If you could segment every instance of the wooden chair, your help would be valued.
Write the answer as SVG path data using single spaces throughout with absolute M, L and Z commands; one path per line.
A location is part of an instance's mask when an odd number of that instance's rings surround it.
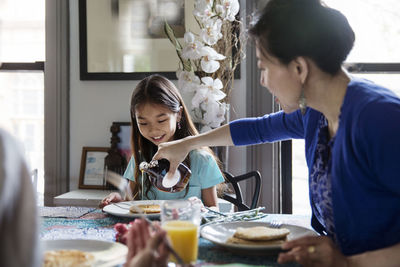
M 230 202 L 236 206 L 239 211 L 243 211 L 253 209 L 257 207 L 259 201 L 261 186 L 261 174 L 257 171 L 252 171 L 241 175 L 235 176 L 227 172 L 224 172 L 225 178 L 226 176 L 227 183 L 231 185 L 233 189 L 235 194 L 235 198 L 230 193 L 223 193 L 222 198 Z M 252 201 L 250 207 L 244 203 L 242 193 L 239 182 L 245 180 L 249 179 L 254 177 L 255 181 L 255 186 L 252 195 Z

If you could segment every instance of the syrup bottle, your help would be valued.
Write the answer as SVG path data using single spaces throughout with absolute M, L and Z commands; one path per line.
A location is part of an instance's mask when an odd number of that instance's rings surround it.
M 169 170 L 170 165 L 169 161 L 165 159 L 159 160 L 154 160 L 149 163 L 145 162 L 140 162 L 139 169 L 147 174 L 152 185 L 161 191 L 173 193 L 183 191 L 181 190 L 185 189 L 189 181 L 191 175 L 191 171 L 187 166 L 182 163 L 180 163 L 175 173 L 172 177 L 166 176 Z

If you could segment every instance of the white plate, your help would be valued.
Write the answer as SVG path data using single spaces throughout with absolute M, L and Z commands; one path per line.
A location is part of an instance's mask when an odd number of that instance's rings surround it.
M 127 246 L 120 243 L 106 241 L 96 240 L 74 239 L 68 239 L 66 240 L 46 240 L 42 241 L 44 251 L 52 250 L 73 249 L 80 250 L 85 252 L 89 252 L 93 254 L 95 258 L 94 266 L 105 267 L 114 266 L 125 263 L 128 250 Z
M 269 227 L 269 224 L 264 222 L 242 221 L 238 221 L 236 222 L 228 222 L 206 225 L 201 228 L 200 232 L 202 237 L 216 244 L 224 247 L 230 249 L 236 250 L 255 251 L 276 250 L 280 250 L 281 244 L 257 245 L 258 246 L 243 244 L 227 244 L 226 242 L 228 238 L 232 236 L 235 232 L 237 227 L 246 227 L 265 226 Z M 317 235 L 316 231 L 302 227 L 294 225 L 286 224 L 282 224 L 281 228 L 286 228 L 290 230 L 290 233 L 286 239 L 291 240 L 307 235 Z
M 104 207 L 103 210 L 105 212 L 112 215 L 121 217 L 134 218 L 145 216 L 145 217 L 152 218 L 156 219 L 160 217 L 160 213 L 143 214 L 139 214 L 133 213 L 129 211 L 129 207 L 133 205 L 133 204 L 137 205 L 141 204 L 146 205 L 150 205 L 157 204 L 161 206 L 163 200 L 141 200 L 137 201 L 127 201 L 115 203 L 110 204 Z

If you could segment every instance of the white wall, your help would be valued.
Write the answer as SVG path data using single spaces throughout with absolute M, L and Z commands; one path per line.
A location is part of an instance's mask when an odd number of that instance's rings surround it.
M 78 185 L 82 147 L 87 146 L 109 147 L 111 134 L 109 129 L 113 121 L 130 121 L 129 112 L 129 104 L 131 92 L 139 81 L 81 81 L 79 78 L 79 28 L 78 1 L 70 1 L 70 55 L 71 59 L 70 64 L 70 190 L 76 189 Z M 231 100 L 233 112 L 230 119 L 244 117 L 246 109 L 245 102 L 245 70 L 242 63 L 242 79 L 236 80 Z M 241 147 L 230 148 L 229 170 L 234 174 L 241 174 L 246 167 L 246 157 L 245 148 Z

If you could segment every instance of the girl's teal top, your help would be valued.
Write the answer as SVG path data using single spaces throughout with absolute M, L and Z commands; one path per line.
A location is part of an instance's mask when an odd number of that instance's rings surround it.
M 204 189 L 209 188 L 225 181 L 224 180 L 223 176 L 213 156 L 209 152 L 202 150 L 194 150 L 189 153 L 190 159 L 190 168 L 192 173 L 190 179 L 188 186 L 189 189 L 186 195 L 186 189 L 175 193 L 163 192 L 153 186 L 152 185 L 147 197 L 144 193 L 143 199 L 156 199 L 160 200 L 181 199 L 186 199 L 194 196 L 201 199 L 201 190 Z M 135 161 L 132 156 L 123 176 L 130 180 L 135 181 L 134 175 L 135 171 Z M 141 179 L 141 174 L 138 178 Z M 144 177 L 147 178 L 146 174 Z M 144 192 L 146 192 L 145 188 Z

